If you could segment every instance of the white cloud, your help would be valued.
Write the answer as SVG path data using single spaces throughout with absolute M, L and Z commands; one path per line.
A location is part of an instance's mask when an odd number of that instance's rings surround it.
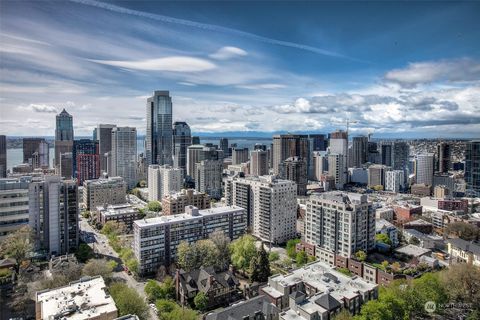
M 279 89 L 287 87 L 286 86 L 282 84 L 270 83 L 265 83 L 263 84 L 243 85 L 239 85 L 237 86 L 238 88 L 256 90 L 264 90 L 262 89 L 271 90 Z
M 20 107 L 21 109 L 26 110 L 42 113 L 57 113 L 57 108 L 51 105 L 43 104 L 29 104 L 28 106 L 24 107 Z
M 207 60 L 198 58 L 183 56 L 172 56 L 168 57 L 133 61 L 109 60 L 96 60 L 90 59 L 89 61 L 101 64 L 136 70 L 153 71 L 185 72 L 200 72 L 215 69 L 217 65 Z
M 220 49 L 216 52 L 212 54 L 209 55 L 211 58 L 221 60 L 225 60 L 233 58 L 242 56 L 246 56 L 248 53 L 244 50 L 240 48 L 236 47 L 229 46 L 225 46 Z
M 445 60 L 429 62 L 424 62 L 410 63 L 406 68 L 400 69 L 395 69 L 390 71 L 385 74 L 385 80 L 395 82 L 407 86 L 414 86 L 418 84 L 429 83 L 440 81 L 452 81 L 450 82 L 465 81 L 480 80 L 480 63 L 471 59 L 456 59 L 454 60 Z

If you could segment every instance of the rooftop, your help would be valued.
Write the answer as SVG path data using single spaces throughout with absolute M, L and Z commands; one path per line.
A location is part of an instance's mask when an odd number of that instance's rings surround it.
M 273 314 L 278 314 L 279 310 L 276 306 L 272 304 L 266 296 L 261 295 L 246 301 L 242 301 L 220 311 L 211 313 L 206 316 L 206 320 L 243 320 L 247 316 L 253 317 L 259 311 L 266 315 L 268 320 L 268 315 Z
M 236 206 L 227 206 L 210 208 L 210 209 L 199 210 L 192 206 L 186 207 L 186 213 L 179 214 L 175 215 L 171 215 L 139 220 L 134 221 L 134 224 L 138 225 L 138 227 L 150 227 L 158 225 L 169 224 L 180 222 L 186 222 L 190 220 L 195 220 L 202 217 L 214 216 L 215 215 L 244 211 L 244 209 L 240 207 Z M 187 209 L 190 207 L 193 209 L 191 214 Z
M 471 252 L 475 254 L 480 254 L 480 245 L 473 242 L 471 242 L 458 238 L 454 239 L 450 239 L 446 242 L 449 243 L 455 247 L 456 247 L 464 251 L 466 251 Z
M 415 257 L 419 257 L 429 253 L 431 252 L 431 250 L 422 248 L 421 247 L 409 244 L 394 250 L 396 251 L 394 252 L 402 253 L 411 256 Z
M 66 286 L 49 290 L 41 291 L 36 293 L 36 299 L 41 308 L 41 319 L 48 319 L 52 318 L 78 320 L 89 319 L 106 313 L 118 312 L 113 299 L 105 291 L 106 287 L 102 276 L 90 278 L 83 278 Z
M 124 204 L 108 205 L 108 207 L 99 206 L 96 208 L 98 212 L 106 216 L 110 216 L 128 214 L 135 214 L 139 212 L 137 208 L 134 207 L 130 204 L 126 203 Z

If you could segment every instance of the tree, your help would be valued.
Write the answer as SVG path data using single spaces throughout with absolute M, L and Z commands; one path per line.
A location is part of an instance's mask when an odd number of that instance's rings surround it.
M 138 265 L 139 267 L 138 261 L 134 258 L 133 258 L 126 261 L 125 260 L 125 264 L 132 273 L 137 274 L 138 274 Z
M 386 260 L 384 260 L 381 264 L 382 269 L 385 270 L 386 270 L 389 265 L 389 262 Z
M 192 244 L 188 244 L 187 242 L 181 242 L 177 248 L 177 261 L 181 268 L 187 271 L 198 269 L 203 266 L 213 266 L 219 269 L 219 251 L 212 240 L 208 239 L 200 240 Z
M 457 302 L 472 303 L 473 307 L 479 310 L 480 306 L 480 268 L 477 267 L 471 264 L 455 264 L 448 269 L 442 272 L 440 276 L 440 281 L 447 290 L 447 294 L 451 301 Z
M 80 244 L 75 254 L 77 258 L 77 260 L 83 263 L 92 258 L 93 258 L 94 254 L 93 250 L 92 249 L 88 244 L 84 243 L 80 243 Z
M 417 237 L 413 236 L 412 236 L 409 241 L 409 244 L 415 245 L 419 245 L 420 244 L 420 240 Z
M 159 317 L 161 318 L 163 314 L 167 314 L 171 312 L 176 308 L 179 306 L 173 301 L 165 299 L 158 299 L 155 304 L 158 310 Z
M 454 222 L 446 226 L 445 233 L 448 235 L 452 237 L 458 237 L 464 240 L 468 241 L 472 241 L 477 240 L 480 236 L 480 228 L 472 224 L 467 223 L 463 222 Z
M 391 266 L 392 271 L 397 272 L 401 269 L 401 266 L 399 262 L 396 261 L 392 263 Z
M 175 284 L 173 279 L 169 276 L 167 276 L 161 284 L 160 287 L 164 298 L 167 299 L 174 299 L 175 297 Z
M 244 235 L 231 243 L 230 247 L 231 253 L 231 259 L 233 264 L 236 268 L 241 269 L 245 274 L 245 270 L 250 266 L 251 259 L 255 256 L 257 251 L 255 245 L 255 239 L 250 235 Z
M 30 227 L 26 226 L 21 228 L 14 232 L 9 234 L 0 244 L 0 256 L 4 256 L 16 259 L 16 272 L 18 273 L 21 262 L 25 260 L 32 252 L 33 248 L 32 242 L 33 242 L 32 232 Z
M 194 258 L 193 256 L 194 254 L 192 249 L 189 243 L 185 241 L 182 241 L 177 247 L 177 262 L 182 269 L 188 272 L 196 267 L 197 263 Z
M 204 311 L 205 311 L 208 305 L 208 299 L 206 295 L 202 292 L 198 292 L 194 298 L 194 302 L 195 308 L 203 312 Z
M 360 250 L 355 253 L 355 255 L 356 259 L 361 262 L 365 261 L 367 257 L 367 254 L 362 250 Z
M 162 206 L 160 202 L 158 201 L 149 201 L 147 207 L 149 211 L 160 212 L 162 210 Z
M 209 238 L 214 244 L 217 249 L 218 253 L 216 266 L 218 267 L 219 271 L 222 271 L 228 269 L 230 262 L 230 251 L 229 247 L 231 242 L 229 237 L 227 237 L 223 231 L 217 230 L 210 234 Z
M 148 280 L 145 286 L 144 291 L 147 297 L 147 299 L 151 302 L 153 302 L 159 299 L 163 299 L 164 298 L 161 287 L 160 286 L 157 281 L 153 280 L 149 279 L 151 280 Z
M 299 242 L 300 244 L 300 239 L 292 239 L 287 241 L 286 249 L 288 257 L 292 258 L 290 259 L 295 259 L 296 255 L 296 246 Z
M 108 236 L 115 235 L 115 236 L 119 234 L 118 231 L 118 226 L 117 222 L 113 221 L 107 221 L 103 226 L 101 230 L 101 233 Z
M 278 261 L 280 257 L 278 252 L 273 252 L 273 251 L 269 253 L 269 261 L 272 262 Z
M 306 264 L 308 260 L 308 256 L 306 252 L 304 251 L 300 251 L 296 254 L 296 258 L 295 259 L 297 267 L 298 267 L 302 266 Z
M 392 242 L 390 238 L 386 234 L 380 233 L 375 236 L 376 241 L 379 242 L 389 245 L 392 245 Z
M 82 270 L 82 274 L 88 276 L 95 276 L 99 275 L 103 277 L 104 279 L 108 279 L 111 278 L 113 270 L 113 265 L 108 261 L 105 259 L 90 259 L 85 265 Z
M 343 308 L 336 316 L 334 316 L 333 320 L 353 320 L 353 316 L 349 313 L 347 309 Z
M 148 319 L 148 307 L 145 303 L 141 296 L 136 292 L 136 290 L 129 287 L 123 283 L 115 283 L 110 286 L 109 290 L 114 301 L 116 305 L 120 316 L 131 314 L 135 314 L 142 320 Z
M 170 300 L 160 299 L 156 301 L 156 306 L 158 310 L 158 316 L 160 320 L 197 320 L 198 316 L 197 312 L 193 310 L 185 308 L 186 307 L 181 307 L 174 302 Z

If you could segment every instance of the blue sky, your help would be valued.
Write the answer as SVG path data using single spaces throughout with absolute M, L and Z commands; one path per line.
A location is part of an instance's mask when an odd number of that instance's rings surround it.
M 187 121 L 195 133 L 299 131 L 328 132 L 343 127 L 346 118 L 358 121 L 351 128 L 353 134 L 372 133 L 376 136 L 419 137 L 480 137 L 480 2 L 270 2 L 199 2 L 99 2 L 91 0 L 70 1 L 0 2 L 0 132 L 11 135 L 54 135 L 54 115 L 65 107 L 74 117 L 76 135 L 88 135 L 97 123 L 113 123 L 134 126 L 143 134 L 145 127 L 145 105 L 147 96 L 154 90 L 171 90 L 174 106 L 174 120 Z

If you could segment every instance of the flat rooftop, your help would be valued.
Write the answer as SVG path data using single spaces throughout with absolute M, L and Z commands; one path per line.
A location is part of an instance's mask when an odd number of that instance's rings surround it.
M 106 286 L 102 277 L 98 277 L 88 278 L 71 283 L 67 286 L 44 291 L 37 292 L 36 299 L 40 305 L 41 311 L 41 319 L 52 319 L 55 317 L 62 319 L 81 320 L 96 317 L 102 314 L 117 312 L 117 309 L 111 296 L 106 293 Z
M 193 215 L 189 213 L 185 213 L 174 215 L 170 215 L 158 217 L 147 219 L 143 219 L 134 221 L 134 224 L 141 228 L 146 227 L 152 227 L 158 225 L 169 224 L 188 221 L 192 220 L 196 220 L 200 218 L 224 214 L 237 212 L 246 210 L 238 206 L 232 205 L 234 206 L 226 206 L 210 208 L 211 209 L 198 210 L 198 215 Z
M 427 254 L 431 252 L 431 250 L 422 248 L 421 247 L 409 244 L 394 250 L 396 251 L 394 252 L 402 253 L 411 256 L 415 257 L 419 257 L 423 255 Z
M 134 214 L 138 213 L 138 209 L 127 203 L 128 204 L 124 204 L 110 205 L 106 208 L 102 207 L 104 206 L 99 206 L 97 207 L 97 211 L 106 216 L 111 216 L 127 214 Z

